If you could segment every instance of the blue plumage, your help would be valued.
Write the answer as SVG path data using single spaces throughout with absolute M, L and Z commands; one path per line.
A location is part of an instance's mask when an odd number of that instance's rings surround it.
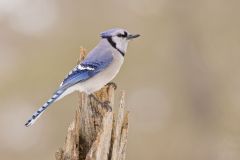
M 113 58 L 112 56 L 108 56 L 103 59 L 101 59 L 94 61 L 90 61 L 88 57 L 86 60 L 85 60 L 80 64 L 73 69 L 70 73 L 64 80 L 61 85 L 61 89 L 64 89 L 72 86 L 76 84 L 77 83 L 82 82 L 94 76 L 101 71 L 107 67 L 112 62 Z M 89 56 L 91 56 L 90 54 Z
M 53 103 L 69 88 L 74 85 L 81 82 L 85 81 L 90 78 L 94 76 L 102 70 L 106 68 L 112 61 L 112 56 L 106 56 L 105 58 L 94 61 L 89 60 L 88 58 L 85 60 L 80 64 L 75 67 L 74 68 L 63 81 L 60 86 L 59 88 L 47 102 L 37 110 L 27 122 L 24 126 L 28 126 L 32 124 L 40 115 L 43 112 Z
M 84 93 L 90 94 L 98 90 L 113 79 L 119 71 L 122 65 L 129 40 L 137 37 L 140 35 L 133 35 L 129 34 L 126 30 L 122 29 L 114 28 L 116 29 L 111 29 L 101 33 L 101 40 L 95 48 L 90 52 L 82 63 L 73 68 L 73 70 L 69 72 L 67 76 L 63 81 L 57 90 L 49 100 L 35 112 L 25 125 L 28 126 L 32 125 L 49 106 L 53 103 L 65 96 L 75 91 L 86 92 Z
M 32 116 L 25 124 L 25 126 L 29 126 L 34 123 L 41 114 L 53 103 L 58 99 L 58 97 L 62 95 L 62 93 L 67 89 L 60 89 L 56 91 L 51 98 L 40 107 Z

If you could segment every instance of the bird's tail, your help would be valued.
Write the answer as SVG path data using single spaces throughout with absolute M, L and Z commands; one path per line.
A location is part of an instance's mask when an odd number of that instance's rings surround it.
M 55 92 L 52 97 L 37 110 L 32 116 L 25 124 L 26 127 L 33 125 L 36 121 L 47 108 L 53 103 L 60 99 L 60 97 L 64 92 L 66 90 L 59 90 Z

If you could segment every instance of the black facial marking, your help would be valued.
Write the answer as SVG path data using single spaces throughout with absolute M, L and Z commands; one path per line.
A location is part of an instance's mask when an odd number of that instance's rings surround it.
M 110 43 L 112 47 L 119 51 L 124 58 L 125 53 L 121 51 L 121 50 L 116 47 L 116 43 L 113 41 L 111 37 L 110 37 L 108 38 L 107 39 L 109 43 Z
M 127 37 L 128 35 L 126 31 L 124 31 L 124 37 Z
M 120 33 L 116 36 L 121 37 L 122 37 L 124 36 Z
M 124 34 L 119 33 L 119 34 L 116 35 L 119 37 L 121 37 L 126 38 L 128 34 L 126 33 L 128 32 L 124 31 Z
M 108 39 L 107 37 L 108 42 L 112 45 L 112 47 L 116 48 L 116 44 L 112 39 L 110 36 Z

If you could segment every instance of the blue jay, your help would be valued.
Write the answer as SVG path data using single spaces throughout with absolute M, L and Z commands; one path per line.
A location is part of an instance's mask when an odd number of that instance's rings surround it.
M 117 28 L 113 28 L 115 29 L 110 29 L 100 34 L 101 38 L 100 42 L 98 44 L 87 56 L 80 64 L 73 68 L 65 78 L 51 98 L 38 109 L 26 123 L 25 126 L 31 126 L 51 104 L 59 100 L 65 96 L 75 91 L 85 92 L 87 94 L 91 94 L 96 91 L 100 90 L 100 89 L 114 78 L 119 71 L 123 63 L 128 44 L 129 41 L 140 36 L 140 35 L 136 34 L 134 35 L 123 29 Z

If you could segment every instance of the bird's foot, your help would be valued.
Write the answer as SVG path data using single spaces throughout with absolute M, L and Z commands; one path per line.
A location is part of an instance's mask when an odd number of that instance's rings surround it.
M 112 107 L 110 105 L 110 101 L 103 101 L 103 102 L 98 99 L 94 94 L 91 94 L 89 95 L 91 99 L 92 98 L 99 104 L 108 111 L 112 112 L 110 111 L 112 111 Z
M 115 91 L 117 88 L 117 87 L 116 83 L 112 82 L 110 82 L 105 85 L 107 86 L 112 86 L 114 89 Z

